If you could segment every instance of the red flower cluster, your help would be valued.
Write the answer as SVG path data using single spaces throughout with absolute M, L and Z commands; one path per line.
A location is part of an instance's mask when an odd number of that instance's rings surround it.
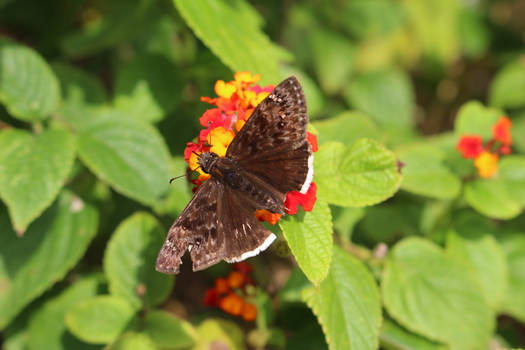
M 202 101 L 212 104 L 215 108 L 209 109 L 200 117 L 200 123 L 205 129 L 201 130 L 196 143 L 188 142 L 184 153 L 185 159 L 190 169 L 198 172 L 199 176 L 191 182 L 196 185 L 193 191 L 211 176 L 203 172 L 197 164 L 198 156 L 204 152 L 213 152 L 221 157 L 225 156 L 227 148 L 252 114 L 258 104 L 264 100 L 274 89 L 273 85 L 262 87 L 254 85 L 260 78 L 259 74 L 253 75 L 249 72 L 237 72 L 234 76 L 234 80 L 229 82 L 217 81 L 215 85 L 216 98 L 201 97 Z M 304 210 L 311 211 L 316 201 L 316 187 L 313 181 L 306 194 L 295 191 L 287 193 L 285 204 L 287 213 L 291 215 L 296 214 L 298 205 L 302 206 Z M 266 221 L 273 225 L 280 219 L 281 215 L 265 210 L 257 210 L 255 214 L 260 221 Z M 308 132 L 307 139 L 310 144 L 314 153 L 318 150 L 317 137 Z
M 217 278 L 214 287 L 207 290 L 203 300 L 204 305 L 212 307 L 218 307 L 227 313 L 236 316 L 240 316 L 246 321 L 254 321 L 257 315 L 257 309 L 256 305 L 247 301 L 254 296 L 248 295 L 246 286 L 255 284 L 249 275 L 252 269 L 250 265 L 245 262 L 241 262 L 233 265 L 233 271 L 231 271 L 227 278 Z
M 491 177 L 498 170 L 498 161 L 500 155 L 507 155 L 511 153 L 512 138 L 510 130 L 512 123 L 508 117 L 502 116 L 492 128 L 493 138 L 484 144 L 481 136 L 477 135 L 465 135 L 461 137 L 456 147 L 463 157 L 469 159 L 474 159 L 474 163 L 478 171 L 479 176 L 483 178 Z

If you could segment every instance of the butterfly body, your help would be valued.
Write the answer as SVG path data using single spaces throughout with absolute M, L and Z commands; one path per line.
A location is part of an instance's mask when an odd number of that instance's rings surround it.
M 201 270 L 222 260 L 229 262 L 240 261 L 257 254 L 268 247 L 276 237 L 255 218 L 255 210 L 262 209 L 281 214 L 285 213 L 284 202 L 287 192 L 292 191 L 306 192 L 313 177 L 313 157 L 310 146 L 306 139 L 306 132 L 308 121 L 304 96 L 301 86 L 295 77 L 290 77 L 277 86 L 271 94 L 259 104 L 251 116 L 229 146 L 223 158 L 212 152 L 205 152 L 199 155 L 198 164 L 204 172 L 210 174 L 211 178 L 202 184 L 186 207 L 172 226 L 157 259 L 156 269 L 161 272 L 171 274 L 178 273 L 182 255 L 186 250 L 190 251 L 194 271 Z
M 219 182 L 230 189 L 235 191 L 257 209 L 266 209 L 275 213 L 284 214 L 284 198 L 281 194 L 269 187 L 255 177 L 255 178 L 246 173 L 236 161 L 228 157 L 220 157 L 216 154 L 212 152 L 204 152 L 199 156 L 198 163 L 204 172 L 209 174 Z

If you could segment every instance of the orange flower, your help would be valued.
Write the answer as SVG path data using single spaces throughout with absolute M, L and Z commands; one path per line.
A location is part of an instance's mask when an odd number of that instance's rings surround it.
M 244 320 L 250 322 L 248 321 L 253 321 L 256 319 L 257 313 L 257 307 L 253 304 L 249 303 L 245 303 L 243 306 L 241 313 Z
M 481 136 L 477 135 L 465 135 L 460 138 L 456 148 L 461 153 L 464 158 L 475 158 L 483 151 L 482 140 Z
M 487 178 L 492 176 L 498 169 L 498 161 L 499 157 L 498 154 L 492 153 L 487 151 L 483 151 L 475 160 L 474 163 L 478 171 L 479 176 L 483 178 Z
M 245 321 L 253 321 L 257 314 L 257 306 L 246 301 L 253 298 L 253 289 L 246 288 L 246 284 L 255 285 L 249 274 L 253 269 L 247 262 L 241 262 L 233 265 L 233 269 L 229 274 L 227 278 L 220 277 L 216 279 L 214 287 L 207 290 L 203 299 L 203 304 L 212 307 L 218 307 L 230 314 L 236 316 L 242 316 Z
M 512 123 L 508 117 L 504 116 L 499 119 L 497 123 L 492 127 L 493 139 L 500 142 L 504 145 L 510 145 L 512 142 L 512 138 L 510 130 Z
M 260 209 L 262 210 L 256 210 L 255 214 L 256 218 L 260 221 L 265 221 L 271 224 L 271 225 L 275 225 L 278 222 L 282 215 L 277 213 L 273 213 L 265 209 Z
M 234 288 L 239 288 L 243 286 L 244 282 L 244 276 L 241 272 L 237 271 L 231 271 L 227 279 L 227 280 L 229 287 Z
M 219 302 L 219 307 L 224 311 L 232 315 L 237 316 L 241 315 L 244 303 L 243 299 L 238 295 L 234 292 L 230 292 L 226 297 L 222 298 Z
M 231 290 L 228 282 L 225 278 L 217 278 L 215 282 L 215 290 L 220 294 L 224 294 Z

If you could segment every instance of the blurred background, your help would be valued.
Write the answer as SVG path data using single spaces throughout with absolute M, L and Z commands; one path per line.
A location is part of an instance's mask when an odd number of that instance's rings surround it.
M 134 174 L 99 175 L 89 152 L 78 146 L 81 159 L 75 161 L 66 182 L 68 196 L 77 196 L 97 209 L 99 218 L 91 236 L 69 266 L 39 285 L 35 292 L 15 304 L 16 295 L 2 295 L 2 276 L 7 282 L 16 279 L 9 266 L 34 255 L 18 255 L 7 246 L 16 235 L 2 205 L 0 244 L 4 244 L 0 261 L 0 305 L 8 316 L 1 320 L 0 340 L 4 349 L 67 349 L 102 348 L 115 339 L 114 335 L 91 340 L 86 327 L 69 320 L 67 334 L 64 319 L 67 300 L 107 293 L 106 276 L 119 273 L 120 264 L 133 264 L 136 258 L 154 260 L 159 241 L 129 248 L 142 233 L 162 236 L 191 197 L 191 187 L 182 178 L 168 189 L 168 179 L 186 172 L 183 152 L 187 143 L 195 138 L 201 128 L 198 119 L 209 106 L 199 100 L 201 96 L 215 97 L 214 87 L 216 80 L 232 81 L 234 72 L 248 70 L 262 75 L 260 85 L 273 84 L 292 74 L 298 76 L 306 93 L 310 117 L 321 144 L 332 139 L 348 144 L 361 137 L 375 138 L 396 151 L 413 142 L 431 142 L 454 153 L 453 129 L 459 108 L 473 99 L 503 111 L 512 118 L 515 152 L 525 153 L 525 0 L 404 0 L 260 1 L 80 0 L 0 0 L 0 36 L 35 50 L 52 69 L 61 85 L 59 106 L 48 121 L 51 126 L 62 118 L 77 127 L 89 113 L 110 113 L 150 124 L 162 138 L 159 143 L 166 165 L 152 166 L 164 183 L 147 198 L 118 184 Z M 205 291 L 215 285 L 218 278 L 231 276 L 232 267 L 223 263 L 199 274 L 190 273 L 191 262 L 185 260 L 182 273 L 175 279 L 163 278 L 153 283 L 159 291 L 150 301 L 137 300 L 143 313 L 163 309 L 178 317 L 175 321 L 162 313 L 148 318 L 151 328 L 173 323 L 175 339 L 159 334 L 155 346 L 142 348 L 254 348 L 327 349 L 327 345 L 317 319 L 301 300 L 299 287 L 307 282 L 290 257 L 285 241 L 281 240 L 266 254 L 250 262 L 251 288 L 259 288 L 258 311 L 268 319 L 249 322 L 205 305 Z M 337 241 L 358 256 L 367 256 L 380 244 L 393 244 L 404 236 L 419 235 L 443 244 L 447 225 L 455 221 L 453 212 L 468 211 L 476 221 L 494 223 L 494 216 L 483 210 L 472 210 L 457 198 L 460 186 L 451 196 L 407 187 L 388 202 L 365 209 L 332 208 Z M 498 318 L 492 347 L 525 345 L 525 302 L 523 298 Z M 1 105 L 0 128 L 39 130 L 41 123 L 30 124 Z M 383 349 L 402 349 L 385 340 L 410 333 L 387 318 L 386 336 L 380 343 Z M 508 230 L 524 231 L 525 219 L 521 209 L 508 217 Z M 459 181 L 468 173 L 455 156 L 444 157 Z M 112 243 L 117 257 L 120 251 L 137 250 L 134 258 L 106 262 Z M 409 348 L 441 349 L 440 344 L 419 337 Z M 125 339 L 111 349 L 130 348 Z M 520 268 L 524 267 L 525 248 L 520 250 Z M 517 282 L 524 293 L 525 279 L 521 274 Z M 149 344 L 132 336 L 129 344 Z M 379 280 L 380 268 L 371 264 L 371 269 Z M 59 244 L 56 253 L 69 247 Z M 143 276 L 143 270 L 131 272 Z M 141 290 L 127 291 L 141 295 Z

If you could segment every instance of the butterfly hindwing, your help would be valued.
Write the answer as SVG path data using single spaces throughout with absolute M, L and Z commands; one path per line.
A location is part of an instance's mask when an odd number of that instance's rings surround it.
M 224 255 L 223 259 L 230 263 L 244 260 L 249 257 L 257 255 L 260 251 L 264 250 L 272 243 L 276 236 L 262 225 L 255 217 L 255 208 L 248 199 L 225 186 L 225 190 L 222 199 L 219 203 L 218 210 L 220 221 L 219 230 L 223 232 L 225 241 Z

